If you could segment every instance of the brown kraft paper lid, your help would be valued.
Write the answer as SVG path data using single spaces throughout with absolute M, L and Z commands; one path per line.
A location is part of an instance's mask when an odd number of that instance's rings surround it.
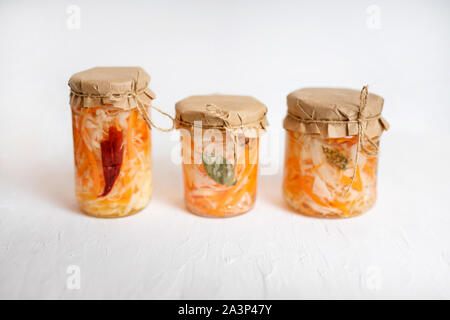
M 384 130 L 389 130 L 389 124 L 381 115 L 384 103 L 384 99 L 378 95 L 367 92 L 367 86 L 361 92 L 357 90 L 340 88 L 306 88 L 294 91 L 287 96 L 288 113 L 284 120 L 284 128 L 288 130 L 308 134 L 319 135 L 324 138 L 334 138 L 359 135 L 360 125 L 363 126 L 365 135 L 370 138 L 380 136 Z M 365 106 L 361 107 L 361 101 Z
M 201 122 L 201 127 L 207 129 L 212 128 L 229 130 L 235 132 L 241 131 L 247 136 L 259 136 L 263 134 L 268 124 L 266 117 L 267 111 L 267 107 L 255 98 L 248 96 L 224 95 L 201 95 L 197 96 L 191 96 L 176 103 L 176 124 L 177 128 L 191 129 L 197 122 Z
M 146 105 L 150 105 L 155 96 L 151 90 L 147 88 L 151 77 L 140 67 L 96 67 L 74 74 L 70 79 L 68 84 L 71 89 L 70 101 L 72 107 L 86 107 L 111 106 L 126 110 L 132 109 L 137 107 L 137 98 Z

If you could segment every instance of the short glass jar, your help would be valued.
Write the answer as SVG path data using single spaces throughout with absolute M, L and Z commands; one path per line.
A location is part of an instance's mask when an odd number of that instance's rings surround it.
M 375 95 L 346 89 L 325 89 L 316 88 L 298 90 L 288 95 L 288 114 L 283 125 L 287 129 L 283 187 L 283 196 L 290 207 L 303 214 L 330 218 L 355 216 L 367 211 L 374 205 L 377 197 L 377 172 L 379 139 L 382 132 L 388 129 L 388 124 L 381 116 L 383 99 Z M 364 108 L 360 108 L 361 100 Z
M 201 216 L 214 217 L 229 217 L 242 214 L 252 209 L 255 203 L 257 186 L 259 137 L 263 133 L 267 123 L 265 116 L 267 110 L 265 106 L 254 98 L 238 96 L 213 95 L 215 96 L 198 96 L 185 99 L 177 103 L 176 108 L 177 117 L 176 122 L 181 132 L 182 160 L 186 208 L 191 212 Z
M 73 75 L 68 83 L 71 88 L 71 101 L 73 132 L 75 167 L 75 191 L 77 200 L 82 210 L 87 214 L 98 217 L 121 217 L 135 213 L 146 207 L 152 195 L 151 132 L 149 126 L 141 115 L 142 110 L 147 114 L 149 106 L 154 95 L 147 87 L 150 78 L 141 68 L 129 67 L 107 67 L 90 69 Z

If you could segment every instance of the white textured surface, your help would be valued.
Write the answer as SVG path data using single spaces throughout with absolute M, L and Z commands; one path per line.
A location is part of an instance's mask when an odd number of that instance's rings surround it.
M 79 213 L 73 196 L 71 160 L 36 165 L 28 163 L 13 167 L 0 184 L 1 203 L 0 230 L 0 297 L 7 298 L 385 298 L 450 298 L 450 215 L 448 204 L 450 173 L 448 167 L 449 151 L 442 147 L 443 140 L 386 134 L 383 141 L 380 174 L 379 200 L 375 208 L 363 216 L 345 220 L 328 220 L 308 218 L 292 213 L 283 203 L 280 193 L 280 176 L 263 176 L 260 182 L 259 200 L 255 209 L 246 215 L 228 219 L 205 219 L 187 213 L 183 207 L 181 169 L 160 157 L 155 159 L 155 194 L 150 206 L 140 214 L 122 219 L 105 220 L 87 217 Z M 81 290 L 68 290 L 66 286 L 68 265 L 78 265 L 81 270 Z M 414 152 L 418 142 L 423 146 L 418 152 Z
M 274 1 L 129 1 L 18 1 L 0 2 L 0 181 L 0 298 L 400 298 L 450 298 L 450 142 L 450 77 L 450 4 L 447 0 L 425 1 Z M 67 81 L 71 74 L 96 65 L 141 65 L 152 75 L 151 87 L 157 94 L 156 105 L 170 112 L 177 101 L 189 95 L 215 92 L 253 95 L 269 106 L 270 133 L 262 140 L 271 142 L 262 151 L 261 160 L 271 159 L 273 174 L 261 176 L 258 203 L 253 211 L 241 217 L 215 220 L 196 217 L 184 211 L 181 168 L 170 161 L 176 137 L 154 132 L 154 198 L 146 210 L 132 217 L 110 220 L 95 219 L 80 214 L 74 198 L 72 149 Z M 382 137 L 379 184 L 379 200 L 375 208 L 362 217 L 346 220 L 318 220 L 294 214 L 285 205 L 281 197 L 281 164 L 283 157 L 281 121 L 285 113 L 285 95 L 294 89 L 310 86 L 341 86 L 359 88 L 366 83 L 386 100 L 384 113 L 393 129 Z M 81 11 L 81 29 L 66 29 L 68 4 L 78 5 Z M 67 268 L 72 265 L 79 266 L 81 273 L 81 289 L 69 291 Z M 376 5 L 381 14 L 380 29 L 367 28 L 369 5 Z M 163 118 L 155 116 L 155 120 L 162 125 Z

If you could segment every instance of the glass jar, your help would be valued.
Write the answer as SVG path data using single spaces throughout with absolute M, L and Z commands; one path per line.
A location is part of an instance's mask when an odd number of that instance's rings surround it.
M 91 69 L 75 74 L 70 80 L 73 135 L 75 166 L 75 191 L 77 200 L 82 210 L 89 215 L 100 217 L 121 217 L 135 213 L 146 207 L 152 195 L 151 133 L 151 129 L 140 113 L 148 114 L 148 110 L 153 94 L 135 94 L 134 89 L 146 90 L 149 79 L 148 75 L 141 68 L 109 67 Z
M 347 217 L 360 214 L 371 208 L 376 201 L 377 169 L 378 158 L 376 154 L 371 155 L 360 150 L 357 166 L 354 161 L 357 147 L 358 137 L 328 138 L 322 138 L 288 130 L 286 136 L 286 155 L 284 169 L 283 195 L 288 204 L 293 208 L 307 215 L 333 217 Z M 378 136 L 372 140 L 378 145 Z
M 379 140 L 383 131 L 388 129 L 388 124 L 381 116 L 384 99 L 368 92 L 365 86 L 361 92 L 355 90 L 332 88 L 309 88 L 295 91 L 288 96 L 288 112 L 283 125 L 287 129 L 283 187 L 283 196 L 290 207 L 299 212 L 306 215 L 331 218 L 355 216 L 367 211 L 375 204 L 377 196 L 377 173 Z
M 197 145 L 191 135 L 183 131 L 181 136 L 185 197 L 186 205 L 189 211 L 202 216 L 227 217 L 238 215 L 246 212 L 253 208 L 256 198 L 258 163 L 258 154 L 259 138 L 249 138 L 242 135 L 232 138 L 224 132 L 220 133 L 224 138 L 211 141 L 203 136 L 202 142 Z M 226 152 L 228 146 L 237 143 L 236 151 Z M 209 152 L 208 150 L 220 150 L 218 154 Z
M 185 201 L 188 210 L 200 216 L 215 217 L 229 217 L 242 214 L 253 208 L 256 198 L 258 167 L 259 137 L 264 132 L 267 125 L 266 115 L 267 109 L 262 103 L 252 97 L 223 95 L 209 95 L 207 96 L 193 96 L 180 101 L 176 105 L 176 126 L 181 132 L 182 162 L 184 179 Z

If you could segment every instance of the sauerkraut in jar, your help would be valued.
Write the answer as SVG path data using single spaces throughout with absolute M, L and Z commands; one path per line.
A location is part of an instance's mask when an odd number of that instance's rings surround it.
M 288 114 L 283 125 L 287 129 L 283 187 L 283 196 L 290 207 L 303 214 L 331 218 L 356 216 L 368 210 L 375 204 L 377 196 L 377 173 L 379 141 L 382 132 L 388 129 L 388 124 L 381 116 L 383 99 L 373 94 L 368 94 L 366 86 L 361 92 L 345 89 L 314 88 L 297 90 L 288 96 Z
M 267 109 L 262 103 L 253 98 L 244 96 L 212 95 L 208 96 L 195 96 L 184 99 L 176 104 L 176 123 L 181 132 L 182 162 L 184 179 L 185 201 L 188 210 L 198 215 L 210 217 L 229 217 L 239 215 L 252 209 L 255 203 L 257 186 L 259 137 L 267 125 L 266 115 Z
M 202 144 L 196 145 L 194 139 L 186 132 L 181 132 L 183 163 L 183 168 L 186 206 L 191 212 L 201 215 L 220 217 L 234 216 L 249 211 L 254 205 L 256 198 L 258 163 L 258 150 L 259 138 L 248 138 L 242 135 L 231 139 L 226 133 L 222 133 L 223 139 L 212 141 L 204 138 Z M 236 149 L 233 146 L 233 152 L 226 152 L 227 146 L 232 144 L 237 143 Z M 196 159 L 201 159 L 201 163 L 197 163 Z M 233 154 L 236 150 L 237 157 Z
M 86 108 L 74 107 L 72 111 L 75 165 L 75 191 L 78 202 L 83 211 L 92 215 L 104 217 L 114 217 L 125 216 L 136 212 L 147 206 L 152 194 L 151 141 L 151 132 L 146 123 L 140 115 L 137 109 L 126 111 L 109 107 Z
M 148 117 L 148 109 L 154 94 L 147 88 L 149 77 L 142 68 L 132 67 L 107 67 L 90 69 L 73 75 L 68 83 L 71 88 L 71 101 L 75 167 L 75 189 L 77 201 L 84 212 L 90 215 L 100 217 L 120 217 L 132 214 L 146 207 L 152 195 L 151 132 L 149 125 L 142 115 L 144 112 Z
M 359 154 L 358 165 L 354 163 L 358 137 L 330 138 L 322 138 L 291 131 L 287 131 L 286 152 L 283 192 L 285 198 L 290 206 L 305 214 L 332 217 L 346 217 L 357 215 L 370 209 L 376 201 L 377 168 L 378 156 L 367 154 L 360 149 Z M 356 170 L 355 177 L 352 176 Z

